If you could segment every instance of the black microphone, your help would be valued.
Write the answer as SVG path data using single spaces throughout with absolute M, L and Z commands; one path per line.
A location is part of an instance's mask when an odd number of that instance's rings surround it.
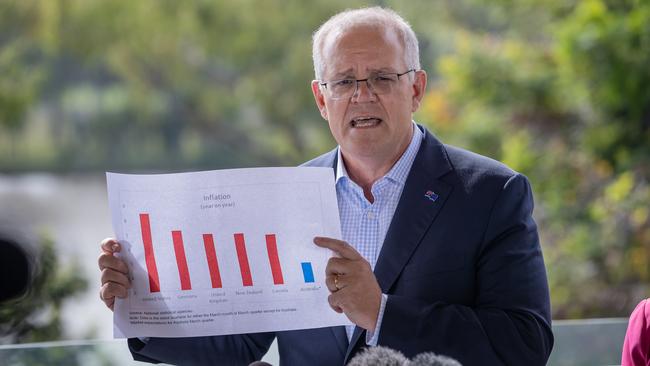
M 408 365 L 409 366 L 462 366 L 458 361 L 452 358 L 446 356 L 438 355 L 437 354 L 430 352 L 419 354 L 412 359 Z
M 371 347 L 367 348 L 352 358 L 346 366 L 405 366 L 409 365 L 409 360 L 400 352 L 386 347 L 379 346 L 375 347 Z
M 20 244 L 14 240 L 9 238 L 0 236 L 0 302 L 5 301 L 19 297 L 27 293 L 31 279 L 31 262 L 28 255 Z

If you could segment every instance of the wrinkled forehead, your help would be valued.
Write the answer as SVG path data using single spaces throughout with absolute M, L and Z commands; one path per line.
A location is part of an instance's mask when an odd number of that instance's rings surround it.
M 406 63 L 405 58 L 404 46 L 401 39 L 395 31 L 389 27 L 366 24 L 334 30 L 328 34 L 323 43 L 322 50 L 324 69 L 324 74 L 330 77 L 352 70 L 358 72 L 381 71 L 393 72 L 404 67 Z

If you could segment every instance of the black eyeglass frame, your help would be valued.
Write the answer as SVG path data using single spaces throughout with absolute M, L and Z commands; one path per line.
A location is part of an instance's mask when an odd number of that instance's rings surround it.
M 360 82 L 364 82 L 365 81 L 368 87 L 375 92 L 371 87 L 369 82 L 370 78 L 360 79 L 348 79 L 344 78 L 344 79 L 331 80 L 326 82 L 319 82 L 319 84 L 327 89 L 327 84 L 341 81 L 346 80 L 355 81 L 355 88 L 351 95 L 352 96 L 358 90 L 358 86 Z M 401 73 L 377 73 L 377 75 L 396 75 L 398 81 L 400 77 L 405 75 L 411 72 L 415 72 L 420 71 L 413 68 Z

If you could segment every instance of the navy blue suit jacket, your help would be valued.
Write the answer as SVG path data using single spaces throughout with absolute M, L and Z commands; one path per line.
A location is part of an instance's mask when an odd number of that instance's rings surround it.
M 444 145 L 420 125 L 425 136 L 408 177 L 376 265 L 375 274 L 382 291 L 388 297 L 378 343 L 400 351 L 409 357 L 427 351 L 451 356 L 465 365 L 545 365 L 553 345 L 548 286 L 536 225 L 532 218 L 533 200 L 531 189 L 526 178 L 494 160 L 452 146 Z M 135 360 L 179 364 L 245 365 L 262 357 L 277 336 L 281 365 L 343 365 L 365 345 L 365 331 L 357 326 L 349 344 L 343 327 L 229 336 L 178 338 L 153 338 L 145 345 L 135 338 L 128 341 Z M 335 167 L 337 155 L 336 149 L 309 162 L 304 166 Z M 439 195 L 435 201 L 425 195 L 429 190 Z

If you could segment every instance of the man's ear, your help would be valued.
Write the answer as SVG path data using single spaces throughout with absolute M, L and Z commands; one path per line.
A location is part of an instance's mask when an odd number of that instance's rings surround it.
M 326 120 L 328 120 L 327 109 L 325 103 L 325 98 L 320 87 L 320 82 L 317 80 L 313 80 L 311 84 L 311 88 L 318 108 L 322 117 Z
M 421 101 L 424 96 L 426 89 L 427 80 L 427 76 L 426 71 L 422 70 L 416 70 L 414 76 L 414 80 L 412 86 L 413 90 L 412 105 L 412 113 L 416 112 L 419 108 L 421 104 Z

